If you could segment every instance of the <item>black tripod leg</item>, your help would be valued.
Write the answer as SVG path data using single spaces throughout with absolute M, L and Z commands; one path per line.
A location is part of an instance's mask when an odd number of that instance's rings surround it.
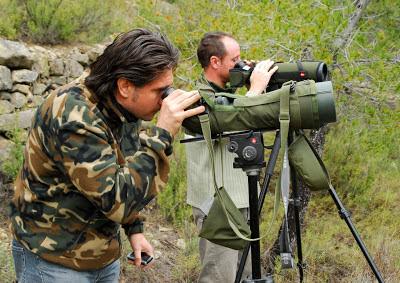
M 339 211 L 339 214 L 342 219 L 344 219 L 353 236 L 364 255 L 378 282 L 384 282 L 383 279 L 372 258 L 369 254 L 365 245 L 361 239 L 355 227 L 352 222 L 350 217 L 350 213 L 345 209 L 336 192 L 333 187 L 330 187 L 329 192 L 335 203 Z
M 252 176 L 248 176 L 249 188 L 249 194 L 250 218 L 251 238 L 255 239 L 260 237 L 259 230 L 259 220 L 258 207 L 256 207 L 258 203 L 257 181 L 258 175 L 254 175 Z M 255 240 L 250 243 L 251 248 L 252 270 L 252 279 L 261 279 L 260 251 L 260 240 Z
M 267 194 L 270 182 L 276 162 L 278 155 L 280 147 L 280 133 L 281 132 L 277 131 L 272 149 L 266 169 L 266 172 L 263 184 L 263 187 L 260 193 L 258 205 L 258 214 L 260 215 L 261 213 L 266 194 Z M 243 251 L 237 273 L 235 279 L 235 283 L 239 283 L 241 279 L 250 248 L 250 243 L 248 243 Z
M 303 282 L 304 276 L 304 270 L 305 266 L 303 262 L 302 249 L 301 235 L 300 214 L 299 210 L 300 206 L 300 201 L 299 196 L 297 178 L 295 170 L 291 170 L 292 174 L 293 199 L 293 205 L 295 222 L 296 230 L 296 242 L 297 246 L 298 262 L 297 264 L 299 272 L 299 276 L 300 282 Z
M 299 186 L 298 182 L 297 181 L 297 176 L 296 172 L 292 166 L 290 166 L 291 172 L 292 172 L 291 177 L 293 193 L 293 207 L 295 223 L 296 235 L 297 252 L 298 256 L 298 262 L 297 264 L 299 272 L 299 276 L 300 282 L 303 282 L 304 276 L 304 271 L 305 265 L 303 262 L 302 249 L 301 234 L 300 213 L 299 209 L 300 209 Z M 289 135 L 288 140 L 289 138 L 289 143 L 293 143 L 293 133 L 292 131 Z

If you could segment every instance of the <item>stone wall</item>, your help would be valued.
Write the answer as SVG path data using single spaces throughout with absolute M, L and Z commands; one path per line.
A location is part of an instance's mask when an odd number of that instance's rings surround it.
M 36 108 L 43 101 L 43 97 L 51 91 L 59 86 L 69 82 L 80 76 L 85 68 L 101 54 L 104 49 L 104 45 L 69 47 L 59 47 L 47 48 L 23 43 L 0 39 L 0 172 L 4 161 L 11 158 L 10 153 L 14 143 L 8 138 L 10 132 L 17 128 L 26 133 L 31 123 L 31 119 Z

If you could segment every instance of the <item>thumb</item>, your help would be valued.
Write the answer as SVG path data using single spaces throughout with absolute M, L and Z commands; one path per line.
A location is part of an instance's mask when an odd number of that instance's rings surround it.
M 141 250 L 139 249 L 135 249 L 134 252 L 135 256 L 135 260 L 134 262 L 135 266 L 136 266 L 140 267 L 141 265 Z

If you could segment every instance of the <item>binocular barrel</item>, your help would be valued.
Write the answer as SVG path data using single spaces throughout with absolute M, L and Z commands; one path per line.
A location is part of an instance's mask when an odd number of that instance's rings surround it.
M 278 68 L 271 78 L 269 84 L 268 91 L 274 90 L 280 88 L 283 83 L 293 80 L 294 81 L 313 80 L 316 82 L 322 82 L 328 80 L 328 67 L 324 62 L 316 61 L 298 61 L 295 63 L 276 63 L 272 66 L 278 66 Z M 250 77 L 254 68 L 241 61 L 236 63 L 234 68 L 230 70 L 230 83 L 231 87 L 240 87 L 249 84 Z
M 303 62 L 299 61 L 295 63 L 277 63 L 273 65 L 278 67 L 278 69 L 271 78 L 270 84 L 281 84 L 291 80 L 300 81 L 308 79 L 314 80 L 316 82 L 322 82 L 328 80 L 328 69 L 326 64 L 322 62 Z

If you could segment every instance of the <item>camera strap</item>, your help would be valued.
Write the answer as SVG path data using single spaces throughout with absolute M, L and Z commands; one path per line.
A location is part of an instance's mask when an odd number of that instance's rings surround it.
M 279 198 L 281 195 L 284 206 L 284 221 L 280 237 L 280 251 L 282 264 L 282 268 L 291 268 L 294 266 L 293 262 L 292 251 L 290 245 L 290 241 L 288 227 L 288 222 L 287 218 L 289 201 L 290 175 L 290 169 L 288 155 L 288 145 L 287 141 L 289 132 L 290 118 L 290 94 L 294 93 L 295 89 L 295 82 L 292 81 L 287 87 L 288 91 L 283 92 L 280 98 L 280 115 L 279 115 L 281 139 L 281 143 L 279 155 L 282 161 L 281 171 L 275 192 L 274 219 L 276 215 L 276 210 L 279 204 Z
M 281 261 L 283 269 L 294 268 L 294 263 L 292 255 L 292 250 L 290 245 L 290 241 L 288 225 L 288 213 L 289 199 L 290 177 L 290 169 L 288 155 L 288 145 L 286 144 L 284 149 L 283 162 L 281 174 L 280 189 L 281 187 L 281 196 L 283 201 L 284 209 L 284 221 L 283 223 L 279 241 Z
M 273 215 L 269 225 L 268 233 L 272 226 L 272 225 L 276 218 L 277 210 L 279 205 L 281 194 L 282 171 L 284 170 L 284 158 L 285 150 L 287 147 L 287 143 L 289 131 L 290 117 L 290 95 L 294 90 L 295 82 L 292 81 L 291 84 L 286 87 L 287 91 L 282 92 L 280 99 L 280 111 L 279 115 L 280 131 L 281 140 L 279 152 L 278 157 L 282 162 L 281 173 L 276 184 L 275 191 Z
M 286 181 L 283 181 L 283 176 L 282 171 L 287 172 L 284 166 L 286 163 L 289 167 L 287 156 L 287 143 L 289 131 L 290 117 L 289 109 L 290 107 L 290 94 L 295 92 L 295 83 L 293 81 L 285 85 L 285 90 L 280 97 L 280 111 L 279 116 L 281 139 L 279 154 L 280 159 L 282 162 L 281 173 L 276 186 L 275 193 L 275 197 L 273 215 L 268 229 L 265 235 L 256 239 L 252 239 L 247 237 L 241 233 L 231 218 L 225 207 L 224 201 L 219 189 L 216 181 L 214 152 L 211 138 L 210 119 L 208 112 L 198 116 L 200 121 L 202 132 L 208 148 L 212 166 L 213 183 L 216 195 L 219 199 L 225 215 L 231 228 L 239 238 L 248 241 L 255 241 L 259 240 L 269 233 L 275 220 L 281 197 L 281 186 L 282 180 L 285 187 L 284 192 L 288 195 L 289 187 L 290 172 L 285 173 Z M 284 162 L 285 152 L 286 150 L 286 162 Z M 288 200 L 288 196 L 284 198 Z M 285 218 L 286 217 L 287 213 L 285 213 Z

